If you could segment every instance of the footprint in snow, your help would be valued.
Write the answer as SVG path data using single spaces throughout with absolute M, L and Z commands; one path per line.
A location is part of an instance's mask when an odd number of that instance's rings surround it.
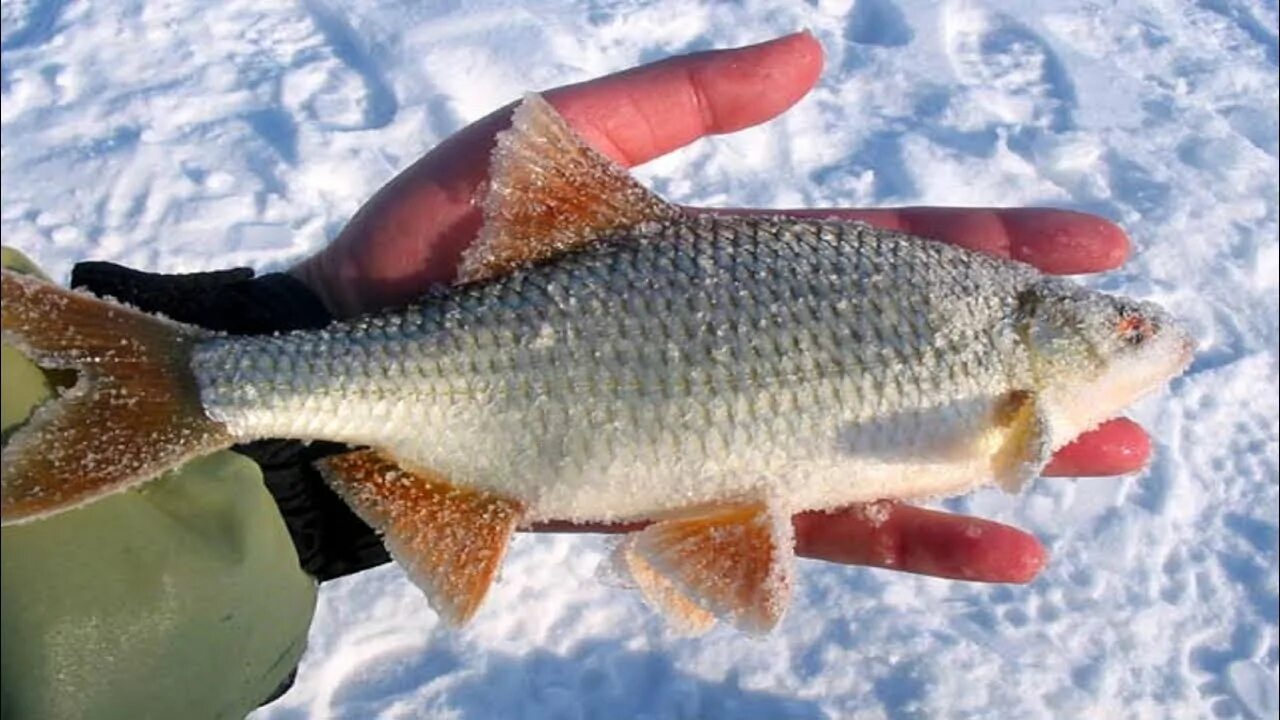
M 373 650 L 357 664 L 353 664 L 348 671 L 336 679 L 328 705 L 350 711 L 358 709 L 367 710 L 371 716 L 390 698 L 401 696 L 415 696 L 437 679 L 466 671 L 465 664 L 455 649 L 445 646 L 426 646 L 410 643 L 402 644 L 390 644 L 387 648 Z
M 331 56 L 291 69 L 288 83 L 292 85 L 297 99 L 291 99 L 291 104 L 298 103 L 300 115 L 311 119 L 325 129 L 341 131 L 376 129 L 388 125 L 395 117 L 399 109 L 398 102 L 390 83 L 383 74 L 378 61 L 369 50 L 369 44 L 339 11 L 318 0 L 310 0 L 305 5 Z
M 859 44 L 887 47 L 896 47 L 909 44 L 914 39 L 914 32 L 906 20 L 902 11 L 893 0 L 858 0 L 850 14 L 848 23 L 845 28 L 844 37 L 847 41 Z
M 1219 16 L 1224 20 L 1234 26 L 1246 37 L 1261 48 L 1270 63 L 1274 66 L 1280 66 L 1280 36 L 1265 22 L 1257 17 L 1254 4 L 1237 0 L 1200 0 L 1197 4 L 1200 8 Z M 1271 3 L 1273 10 L 1275 4 Z
M 1032 126 L 1058 132 L 1072 129 L 1076 101 L 1074 86 L 1065 69 L 1047 41 L 1030 28 L 1006 16 L 991 13 L 963 2 L 954 2 L 943 13 L 943 37 L 948 58 L 957 78 L 971 89 L 980 104 L 1004 123 Z
M 68 0 L 17 0 L 5 3 L 3 23 L 0 27 L 0 41 L 6 51 L 36 47 L 49 41 L 61 30 L 63 12 Z

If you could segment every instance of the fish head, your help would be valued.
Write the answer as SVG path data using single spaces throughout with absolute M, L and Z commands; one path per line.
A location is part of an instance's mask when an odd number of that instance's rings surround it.
M 1042 398 L 1057 447 L 1115 415 L 1141 397 L 1157 389 L 1184 371 L 1194 357 L 1195 341 L 1186 329 L 1169 313 L 1154 303 L 1093 291 L 1059 278 L 1040 278 L 1020 296 L 1021 333 L 1026 345 L 1033 384 Z

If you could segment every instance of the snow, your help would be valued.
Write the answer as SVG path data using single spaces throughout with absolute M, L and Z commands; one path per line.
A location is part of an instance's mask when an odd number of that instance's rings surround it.
M 1133 262 L 1091 284 L 1157 301 L 1188 322 L 1201 345 L 1190 372 L 1132 413 L 1151 430 L 1157 450 L 1150 470 L 1123 479 L 1041 480 L 1017 498 L 986 490 L 947 505 L 1035 530 L 1053 553 L 1048 569 L 1029 587 L 975 585 L 799 561 L 793 607 L 776 632 L 759 640 L 722 627 L 695 639 L 672 633 L 631 591 L 599 580 L 610 542 L 591 536 L 519 536 L 491 595 L 470 628 L 446 632 L 401 571 L 389 566 L 325 586 L 296 686 L 256 718 L 475 717 L 1173 717 L 1276 718 L 1280 621 L 1280 419 L 1277 12 L 1275 0 L 1130 0 L 1035 3 L 1025 0 L 817 0 L 807 3 L 611 0 L 332 4 L 327 2 L 6 0 L 1 6 L 2 237 L 61 278 L 78 259 L 104 259 L 164 272 L 246 265 L 277 270 L 325 242 L 378 185 L 455 129 L 529 90 L 578 81 L 678 52 L 742 44 L 808 26 L 828 49 L 828 68 L 818 89 L 786 116 L 765 126 L 702 142 L 646 166 L 640 177 L 675 202 L 743 205 L 1050 204 L 1096 212 L 1124 224 L 1136 242 Z

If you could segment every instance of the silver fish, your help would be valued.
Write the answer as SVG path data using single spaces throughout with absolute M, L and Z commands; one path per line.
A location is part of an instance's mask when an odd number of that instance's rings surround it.
M 405 308 L 332 324 L 327 329 L 256 337 L 224 337 L 8 273 L 4 274 L 4 335 L 44 365 L 78 368 L 81 382 L 60 400 L 41 409 L 10 441 L 3 454 L 3 517 L 5 524 L 38 518 L 137 484 L 197 454 L 262 437 L 322 439 L 369 447 L 321 463 L 326 480 L 376 529 L 444 617 L 462 623 L 476 611 L 516 526 L 537 520 L 657 521 L 623 541 L 617 558 L 649 599 L 687 628 L 704 628 L 719 616 L 751 630 L 769 629 L 785 610 L 792 565 L 791 513 L 877 499 L 949 495 L 994 482 L 1013 492 L 1040 472 L 1054 450 L 1180 372 L 1190 360 L 1193 341 L 1156 305 L 1093 292 L 1018 263 L 852 222 L 688 211 L 659 199 L 581 141 L 546 102 L 529 95 L 495 149 L 482 236 L 464 258 L 461 282 Z

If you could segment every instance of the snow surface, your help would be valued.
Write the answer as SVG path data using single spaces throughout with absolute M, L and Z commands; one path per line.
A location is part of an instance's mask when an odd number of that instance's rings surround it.
M 547 718 L 1278 717 L 1278 518 L 1278 273 L 1277 6 L 1275 0 L 1066 0 L 1048 7 L 1028 0 L 818 0 L 807 3 L 615 0 L 338 3 L 252 0 L 95 3 L 73 0 L 5 0 L 2 5 L 2 240 L 28 252 L 56 277 L 80 259 L 107 259 L 157 271 L 187 271 L 241 264 L 277 270 L 323 243 L 379 184 L 449 133 L 525 91 L 585 79 L 678 52 L 743 44 L 808 26 L 826 46 L 829 66 L 818 89 L 790 113 L 767 126 L 703 142 L 648 166 L 641 177 L 680 203 L 751 205 L 1050 204 L 1093 211 L 1121 222 L 1136 240 L 1136 259 L 1093 284 L 1158 301 L 1188 321 L 1202 344 L 1191 372 L 1133 412 L 1156 438 L 1151 469 L 1126 479 L 1043 480 L 1018 498 L 984 491 L 947 505 L 1033 529 L 1054 554 L 1044 574 L 1030 587 L 974 585 L 800 561 L 796 602 L 776 633 L 754 640 L 722 627 L 697 640 L 675 636 L 632 592 L 597 580 L 607 541 L 583 536 L 518 536 L 501 578 L 471 628 L 447 632 L 398 569 L 387 567 L 326 585 L 296 686 L 256 718 L 489 717 Z

